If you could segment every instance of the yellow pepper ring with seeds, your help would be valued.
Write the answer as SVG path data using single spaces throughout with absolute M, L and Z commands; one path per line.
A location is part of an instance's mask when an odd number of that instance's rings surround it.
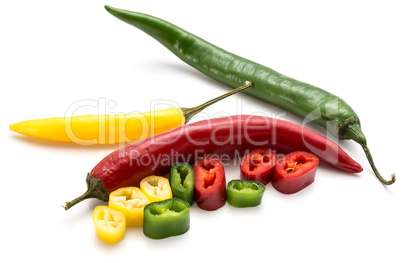
M 93 212 L 92 217 L 93 222 L 95 227 L 95 232 L 99 239 L 105 242 L 110 244 L 114 244 L 122 240 L 125 235 L 126 227 L 126 221 L 124 215 L 121 211 L 116 210 L 107 206 L 97 206 Z
M 123 187 L 125 188 L 120 188 L 110 193 L 109 198 L 109 207 L 113 208 L 122 212 L 126 219 L 126 227 L 137 226 L 143 226 L 143 215 L 144 207 L 151 202 L 146 195 L 142 191 L 142 190 L 137 187 Z
M 165 199 L 172 198 L 172 191 L 171 189 L 169 180 L 167 178 L 160 176 L 149 176 L 145 178 L 140 182 L 140 187 L 143 192 L 148 198 L 151 202 L 155 202 L 165 200 Z

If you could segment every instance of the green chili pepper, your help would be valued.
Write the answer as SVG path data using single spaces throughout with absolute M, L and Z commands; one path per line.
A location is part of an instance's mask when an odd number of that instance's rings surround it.
M 161 201 L 150 203 L 144 207 L 144 214 L 143 231 L 146 236 L 150 238 L 156 239 L 160 239 L 183 234 L 189 230 L 190 226 L 190 206 L 188 202 L 177 198 L 172 198 Z
M 188 202 L 191 206 L 194 201 L 194 172 L 192 166 L 187 163 L 174 163 L 171 169 L 170 180 L 173 197 L 179 198 Z
M 235 207 L 252 207 L 257 206 L 261 203 L 265 190 L 265 185 L 257 181 L 241 180 L 232 180 L 228 183 L 227 190 L 227 202 L 231 205 Z
M 240 86 L 248 79 L 253 83 L 252 88 L 245 90 L 248 94 L 279 107 L 285 109 L 325 128 L 332 134 L 340 139 L 352 139 L 361 145 L 377 178 L 383 183 L 389 185 L 395 182 L 395 174 L 392 174 L 392 179 L 388 181 L 383 178 L 376 168 L 372 157 L 367 145 L 366 139 L 361 129 L 359 118 L 352 108 L 342 99 L 324 90 L 306 83 L 301 82 L 281 74 L 269 68 L 226 51 L 176 26 L 166 21 L 148 15 L 115 8 L 105 5 L 107 11 L 121 20 L 138 28 L 157 40 L 182 60 L 203 73 L 233 88 Z

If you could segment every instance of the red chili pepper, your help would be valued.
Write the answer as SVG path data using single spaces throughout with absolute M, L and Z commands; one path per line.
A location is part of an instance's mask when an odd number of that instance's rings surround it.
M 142 179 L 150 175 L 163 175 L 168 173 L 172 164 L 176 162 L 183 162 L 192 163 L 198 158 L 210 155 L 239 158 L 247 151 L 260 147 L 266 147 L 278 150 L 280 152 L 290 152 L 299 150 L 312 152 L 323 161 L 342 171 L 353 173 L 362 172 L 362 167 L 337 145 L 326 138 L 306 128 L 290 122 L 261 116 L 239 115 L 201 121 L 179 127 L 170 131 L 150 137 L 111 153 L 95 166 L 87 178 L 88 189 L 86 193 L 70 202 L 66 203 L 65 210 L 86 198 L 96 198 L 107 201 L 109 192 L 127 186 L 137 186 Z
M 273 187 L 280 192 L 286 194 L 292 194 L 297 192 L 303 189 L 313 183 L 315 178 L 317 167 L 319 163 L 319 159 L 314 155 L 310 153 L 301 151 L 297 151 L 289 154 L 280 159 L 277 163 L 275 169 L 273 177 L 272 182 Z
M 215 210 L 223 206 L 226 202 L 226 181 L 224 168 L 222 162 L 216 157 L 207 156 L 207 157 L 197 160 L 194 166 L 194 183 L 195 187 L 194 200 L 200 208 L 206 210 L 210 211 Z
M 264 184 L 264 185 L 268 184 L 271 180 L 278 157 L 276 153 L 270 149 L 266 148 L 258 148 L 246 155 L 242 158 L 240 166 L 241 174 L 241 180 L 251 180 L 258 181 Z

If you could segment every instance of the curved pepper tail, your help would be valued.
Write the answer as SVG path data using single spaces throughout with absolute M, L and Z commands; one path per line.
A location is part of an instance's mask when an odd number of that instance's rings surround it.
M 396 179 L 395 173 L 394 172 L 391 176 L 391 180 L 388 180 L 384 179 L 377 169 L 374 163 L 373 159 L 369 150 L 367 146 L 367 144 L 361 144 L 362 147 L 366 155 L 371 167 L 372 167 L 373 171 L 377 177 L 383 184 L 388 185 L 395 183 Z
M 65 202 L 67 203 L 62 207 L 66 210 L 70 209 L 71 207 L 80 202 L 87 199 L 92 198 L 96 198 L 103 201 L 107 202 L 109 199 L 109 193 L 106 189 L 102 183 L 100 179 L 97 179 L 92 176 L 88 173 L 86 178 L 87 188 L 87 189 L 85 193 L 69 202 Z

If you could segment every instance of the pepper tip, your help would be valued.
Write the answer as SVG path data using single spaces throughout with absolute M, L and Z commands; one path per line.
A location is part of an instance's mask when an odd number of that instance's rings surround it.
M 104 5 L 104 7 L 106 10 L 107 11 L 112 14 L 113 14 L 113 12 L 115 8 L 113 8 L 113 7 L 108 5 Z
M 389 186 L 390 185 L 396 182 L 396 176 L 394 172 L 391 176 L 391 180 L 387 182 L 389 182 Z

